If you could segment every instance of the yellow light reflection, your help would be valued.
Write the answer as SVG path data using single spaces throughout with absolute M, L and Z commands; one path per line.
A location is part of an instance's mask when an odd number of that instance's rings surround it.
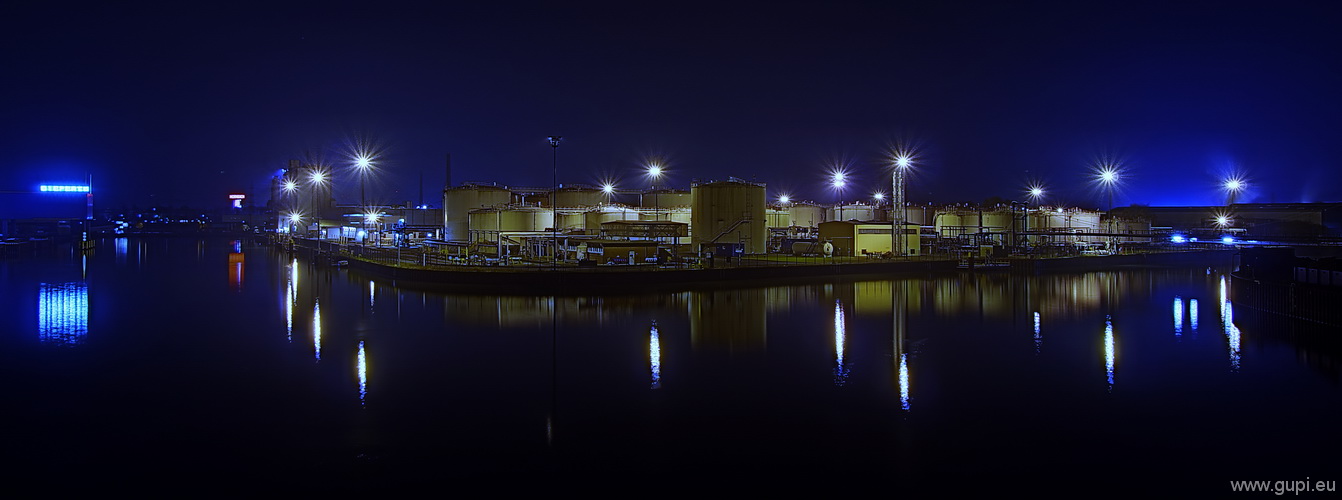
M 650 337 L 649 352 L 651 375 L 651 389 L 656 389 L 660 388 L 660 348 L 659 333 L 654 320 L 650 330 Z

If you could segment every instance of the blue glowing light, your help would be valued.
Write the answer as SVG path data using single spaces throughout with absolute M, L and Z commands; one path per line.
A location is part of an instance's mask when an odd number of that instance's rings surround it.
M 91 191 L 91 187 L 86 185 L 41 185 L 39 188 L 40 192 L 55 193 L 87 193 Z
M 1040 312 L 1034 312 L 1034 335 L 1033 337 L 1036 354 L 1040 352 L 1042 344 L 1041 325 L 1041 316 Z
M 1171 241 L 1174 243 L 1183 243 L 1187 241 L 1187 239 L 1184 235 L 1176 234 L 1171 237 Z
M 1220 241 L 1224 244 L 1233 244 L 1235 241 L 1234 237 L 1228 236 L 1224 236 Z
M 1193 331 L 1195 336 L 1199 326 L 1198 301 L 1197 299 L 1189 299 L 1189 318 L 1190 326 Z

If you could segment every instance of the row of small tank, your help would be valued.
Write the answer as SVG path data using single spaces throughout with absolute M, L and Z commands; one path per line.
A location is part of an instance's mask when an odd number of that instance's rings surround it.
M 585 188 L 562 188 L 553 194 L 558 211 L 550 209 L 550 193 L 541 190 L 476 184 L 447 189 L 444 193 L 444 221 L 447 239 L 459 241 L 489 239 L 496 233 L 546 231 L 557 226 L 559 230 L 598 234 L 602 223 L 616 221 L 670 221 L 688 224 L 691 242 L 721 241 L 747 244 L 746 252 L 762 253 L 766 247 L 769 228 L 817 227 L 819 223 L 833 220 L 890 221 L 889 207 L 858 203 L 825 206 L 809 203 L 767 204 L 764 184 L 734 180 L 693 184 L 690 190 L 659 190 L 641 194 L 635 204 L 618 203 L 600 190 Z M 1012 231 L 1149 232 L 1149 222 L 1135 220 L 1101 219 L 1102 212 L 1075 208 L 983 209 L 960 207 L 910 206 L 905 209 L 906 223 L 934 227 L 938 235 L 951 237 L 965 234 Z

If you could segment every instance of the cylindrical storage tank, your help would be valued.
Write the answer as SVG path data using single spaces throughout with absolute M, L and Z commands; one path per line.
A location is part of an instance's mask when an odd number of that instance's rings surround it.
M 529 207 L 520 207 L 500 210 L 499 230 L 505 232 L 523 232 L 544 231 L 553 227 L 554 217 L 553 211 L 547 208 Z
M 556 216 L 559 225 L 558 228 L 561 231 L 576 230 L 584 230 L 586 222 L 585 212 L 571 209 L 560 209 Z
M 544 231 L 550 229 L 553 222 L 553 212 L 547 208 L 539 207 L 516 207 L 501 209 L 479 209 L 469 213 L 469 230 L 474 236 L 474 241 L 497 241 L 497 232 L 529 232 Z
M 830 207 L 827 211 L 827 220 L 844 221 L 854 220 L 863 221 L 871 221 L 876 220 L 876 211 L 874 206 L 862 204 L 846 204 Z
M 492 207 L 500 207 L 508 205 L 512 199 L 512 194 L 509 190 L 495 186 L 484 186 L 468 185 L 444 190 L 444 219 L 445 239 L 451 241 L 464 241 L 468 239 L 469 221 L 469 213 L 474 210 Z
M 916 224 L 922 226 L 933 225 L 936 213 L 936 209 L 925 206 L 909 206 L 905 208 L 905 222 L 911 224 Z
M 1008 210 L 994 210 L 992 211 L 986 211 L 982 212 L 982 232 L 1001 232 L 1013 230 L 1013 213 Z
M 962 212 L 955 210 L 940 210 L 935 213 L 934 220 L 934 227 L 937 234 L 949 237 L 957 236 L 969 232 L 961 227 L 966 225 Z M 977 226 L 977 216 L 975 216 L 972 222 Z
M 770 208 L 766 210 L 767 227 L 772 228 L 786 228 L 791 226 L 791 219 L 790 212 L 787 210 Z
M 746 253 L 761 254 L 766 252 L 768 241 L 767 221 L 765 217 L 765 185 L 736 180 L 696 184 L 691 187 L 692 198 L 691 241 L 695 248 L 704 243 L 742 243 Z
M 796 203 L 789 206 L 787 209 L 790 215 L 791 225 L 802 227 L 816 228 L 822 222 L 826 221 L 824 208 L 816 205 L 805 203 Z
M 640 218 L 638 210 L 633 208 L 618 206 L 603 206 L 588 211 L 584 214 L 585 224 L 585 232 L 588 234 L 600 234 L 601 223 L 608 222 L 622 220 L 639 220 Z
M 555 203 L 558 208 L 572 208 L 596 206 L 602 204 L 606 201 L 606 194 L 598 189 L 582 187 L 566 187 L 558 189 L 555 193 Z
M 659 208 L 688 207 L 692 204 L 692 197 L 690 191 L 667 189 L 658 189 L 647 192 L 641 194 L 640 206 L 647 208 Z
M 688 224 L 692 223 L 692 209 L 688 206 L 684 207 L 678 207 L 662 211 L 661 220 L 667 221 L 666 220 Z

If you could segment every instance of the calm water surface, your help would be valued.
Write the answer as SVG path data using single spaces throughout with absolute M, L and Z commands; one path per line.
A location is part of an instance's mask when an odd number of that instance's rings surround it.
M 107 239 L 92 257 L 63 256 L 0 261 L 4 299 L 0 354 L 7 380 L 4 410 L 10 478 L 58 487 L 133 487 L 178 484 L 224 489 L 263 484 L 295 489 L 398 488 L 419 484 L 470 490 L 667 488 L 780 490 L 806 485 L 843 491 L 938 492 L 1016 490 L 1038 493 L 1100 492 L 1228 494 L 1228 480 L 1342 480 L 1338 333 L 1260 317 L 1226 302 L 1224 269 L 1129 271 L 1037 276 L 965 275 L 668 293 L 562 297 L 443 294 L 404 289 L 354 271 L 317 267 L 248 241 L 169 239 Z

